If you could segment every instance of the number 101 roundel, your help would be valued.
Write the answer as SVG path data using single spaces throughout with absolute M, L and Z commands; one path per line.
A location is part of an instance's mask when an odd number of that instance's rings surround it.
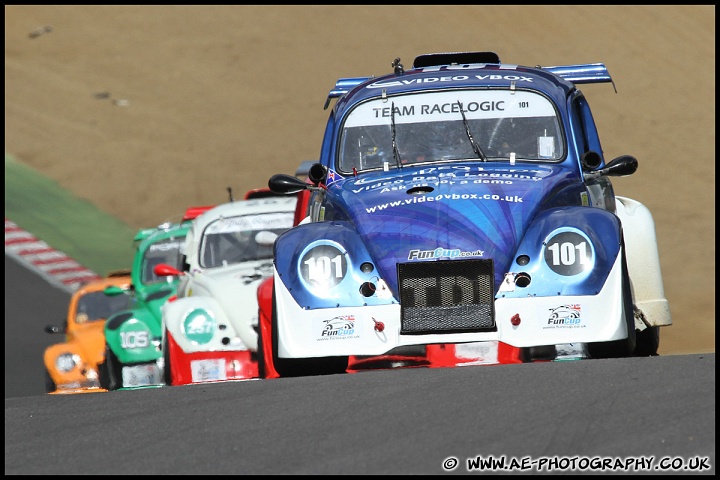
M 336 245 L 330 242 L 326 244 L 320 243 L 314 243 L 309 246 L 306 253 L 302 254 L 302 259 L 299 265 L 300 269 L 300 276 L 305 283 L 311 288 L 323 289 L 328 288 L 333 288 L 340 284 L 345 277 L 347 272 L 347 261 L 344 252 Z

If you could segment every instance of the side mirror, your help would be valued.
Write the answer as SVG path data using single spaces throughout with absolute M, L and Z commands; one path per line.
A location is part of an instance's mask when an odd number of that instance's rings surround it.
M 107 286 L 103 291 L 103 293 L 107 296 L 115 296 L 120 295 L 126 293 L 126 290 L 118 286 L 112 285 L 111 286 Z
M 586 178 L 592 178 L 600 176 L 626 176 L 635 173 L 638 167 L 638 162 L 635 157 L 628 155 L 623 155 L 614 159 L 601 169 L 584 173 Z
M 272 192 L 280 194 L 293 194 L 309 188 L 311 185 L 304 181 L 294 176 L 285 174 L 275 174 L 268 180 L 268 186 Z
M 184 273 L 177 269 L 169 265 L 161 263 L 157 265 L 153 268 L 153 273 L 159 277 L 176 276 L 180 276 L 184 274 Z
M 635 157 L 628 155 L 623 155 L 616 158 L 609 163 L 606 167 L 602 169 L 605 175 L 612 176 L 627 176 L 635 173 L 638 167 L 638 162 Z
M 48 325 L 44 328 L 44 332 L 53 334 L 58 333 L 62 333 L 63 330 L 59 327 L 55 325 Z

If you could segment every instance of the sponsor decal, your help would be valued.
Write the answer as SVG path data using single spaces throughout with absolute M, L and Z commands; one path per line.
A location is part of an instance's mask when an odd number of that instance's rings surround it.
M 294 212 L 283 212 L 279 213 L 265 213 L 258 215 L 251 215 L 231 217 L 222 217 L 208 225 L 204 234 L 206 236 L 213 234 L 250 231 L 278 228 L 288 228 L 292 226 L 294 217 Z
M 410 105 L 395 108 L 395 115 L 400 116 L 433 115 L 443 113 L 461 113 L 460 105 L 456 102 L 441 103 Z M 462 113 L 472 113 L 480 111 L 505 111 L 505 101 L 484 101 L 482 102 L 470 102 L 462 108 Z M 375 118 L 392 118 L 392 107 L 376 107 L 371 110 Z
M 543 327 L 544 329 L 555 328 L 583 328 L 587 327 L 583 323 L 581 315 L 581 304 L 566 304 L 549 309 L 550 313 L 545 326 Z
M 523 198 L 517 195 L 482 194 L 483 195 L 473 194 L 442 194 L 433 196 L 416 196 L 409 199 L 402 200 L 376 205 L 365 209 L 368 214 L 374 213 L 377 211 L 381 211 L 400 206 L 420 203 L 424 203 L 452 200 L 487 200 L 512 203 L 523 203 Z
M 494 169 L 490 171 L 485 170 L 481 167 L 431 167 L 418 170 L 417 174 L 410 179 L 406 179 L 403 174 L 385 176 L 381 178 L 359 178 L 354 183 L 357 188 L 352 189 L 355 194 L 363 191 L 379 189 L 383 191 L 388 191 L 407 188 L 409 186 L 415 186 L 431 184 L 436 185 L 441 183 L 454 184 L 513 184 L 515 180 L 529 180 L 535 182 L 541 181 L 547 175 L 547 171 L 527 169 Z
M 178 251 L 183 244 L 183 240 L 178 241 L 171 241 L 163 242 L 165 241 L 158 242 L 153 244 L 149 247 L 148 252 L 167 251 Z
M 460 121 L 463 115 L 469 120 L 482 119 L 547 117 L 555 119 L 556 113 L 552 103 L 545 97 L 529 91 L 491 90 L 483 90 L 445 91 L 435 91 L 395 96 L 391 105 L 381 99 L 374 100 L 357 105 L 348 116 L 344 124 L 344 128 L 375 125 L 390 125 L 393 115 L 397 124 L 439 121 Z M 394 82 L 383 82 L 371 85 L 367 88 L 385 88 L 405 82 L 412 83 L 433 83 L 426 79 L 411 79 Z M 455 78 L 460 81 L 469 78 L 462 76 Z
M 122 367 L 122 387 L 136 387 L 156 385 L 160 385 L 163 383 L 160 368 L 154 363 L 146 364 Z
M 581 205 L 584 206 L 589 206 L 589 201 L 588 194 L 585 192 L 581 192 L 580 196 L 581 200 Z
M 502 80 L 510 82 L 520 82 L 533 83 L 533 78 L 520 75 L 502 74 L 486 74 L 482 75 L 453 75 L 402 80 L 379 82 L 372 83 L 366 87 L 370 89 L 385 88 L 396 86 L 417 84 L 415 85 L 426 84 L 460 82 L 472 79 L 483 81 L 489 80 L 491 81 Z M 473 66 L 469 65 L 463 67 L 470 68 L 479 67 L 480 65 Z M 426 69 L 424 71 L 434 71 Z M 437 67 L 435 71 L 440 70 Z
M 227 380 L 226 366 L 225 359 L 205 359 L 203 360 L 194 360 L 190 363 L 192 382 L 198 382 L 221 381 Z
M 342 315 L 334 317 L 331 319 L 322 320 L 322 329 L 317 340 L 318 341 L 359 338 L 359 336 L 355 331 L 355 315 Z
M 441 258 L 446 257 L 450 258 L 463 257 L 482 257 L 485 251 L 481 250 L 477 250 L 470 252 L 464 252 L 459 249 L 447 249 L 440 247 L 438 247 L 432 250 L 424 250 L 414 249 L 409 251 L 407 260 L 412 260 L 436 258 Z
M 411 187 L 426 187 L 432 185 L 437 186 L 443 184 L 451 185 L 486 184 L 491 184 L 508 185 L 513 184 L 513 180 L 493 178 L 475 178 L 474 180 L 470 178 L 460 178 L 414 177 L 405 184 L 403 180 L 397 180 L 393 182 L 387 182 L 364 186 L 353 190 L 354 193 L 359 193 L 365 191 L 379 191 L 383 193 L 399 191 L 404 191 Z M 532 178 L 533 181 L 538 181 L 540 178 Z M 494 177 L 499 175 L 490 175 Z

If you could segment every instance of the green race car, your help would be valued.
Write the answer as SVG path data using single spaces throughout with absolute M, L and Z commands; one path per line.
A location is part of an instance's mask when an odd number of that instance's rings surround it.
M 183 261 L 180 250 L 193 219 L 210 207 L 194 207 L 188 209 L 179 223 L 163 223 L 156 228 L 140 229 L 134 239 L 136 251 L 132 267 L 130 295 L 135 297 L 134 309 L 119 312 L 108 318 L 104 327 L 105 339 L 105 356 L 98 369 L 101 388 L 113 390 L 164 385 L 163 376 L 163 357 L 161 349 L 162 326 L 160 308 L 177 290 L 178 277 L 157 276 L 153 268 L 159 264 L 173 265 L 181 270 Z M 118 287 L 105 292 L 116 295 L 129 294 Z

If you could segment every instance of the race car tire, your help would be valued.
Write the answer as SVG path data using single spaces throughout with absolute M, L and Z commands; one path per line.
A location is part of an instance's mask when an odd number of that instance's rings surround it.
M 100 385 L 100 387 L 104 389 L 109 390 L 108 386 L 110 382 L 107 361 L 103 359 L 103 362 L 98 364 L 98 378 Z
M 256 356 L 257 354 L 258 372 L 258 378 L 262 379 L 266 378 L 265 359 L 265 354 L 263 346 L 262 329 L 260 325 L 258 325 L 257 332 L 258 337 L 257 344 L 257 349 Z
M 48 370 L 45 370 L 45 385 L 46 393 L 50 393 L 54 392 L 57 388 L 57 387 L 50 374 Z
M 167 342 L 162 345 L 163 359 L 164 359 L 163 374 L 163 380 L 166 386 L 172 386 L 172 374 L 170 354 L 169 350 L 169 346 Z M 164 338 L 168 338 L 166 331 Z
M 542 346 L 526 347 L 521 349 L 521 358 L 523 363 L 530 363 L 536 361 L 551 361 L 556 359 L 557 355 L 557 349 L 555 345 L 546 345 Z
M 631 285 L 626 261 L 624 244 L 623 242 L 622 255 L 622 286 L 624 307 L 624 311 L 628 334 L 625 339 L 606 342 L 595 342 L 587 344 L 588 352 L 591 358 L 616 358 L 631 357 L 634 355 L 636 344 L 636 333 L 634 319 L 634 312 Z
M 275 292 L 273 288 L 272 303 L 272 331 L 276 333 L 272 337 L 272 354 L 273 364 L 280 377 L 294 377 L 305 376 L 326 375 L 346 373 L 348 362 L 347 356 L 297 358 L 295 359 L 279 358 L 278 354 L 277 315 Z
M 110 348 L 106 346 L 104 361 L 98 365 L 98 375 L 101 388 L 105 389 L 109 391 L 118 389 L 117 380 L 119 371 L 118 370 L 119 362 Z
M 649 327 L 641 331 L 636 331 L 636 339 L 635 356 L 657 356 L 660 341 L 659 334 L 659 327 L 655 326 Z

